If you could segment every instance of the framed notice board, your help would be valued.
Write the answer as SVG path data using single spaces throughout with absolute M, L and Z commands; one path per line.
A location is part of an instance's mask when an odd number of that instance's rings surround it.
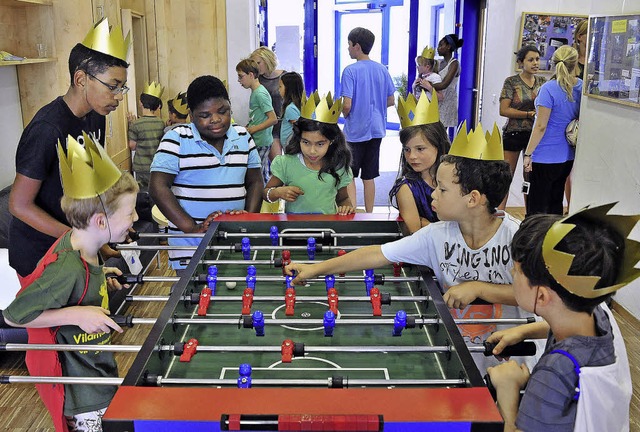
M 640 14 L 634 15 L 612 16 L 590 16 L 589 29 L 587 67 L 587 77 L 583 90 L 586 95 L 640 108 Z
M 573 33 L 579 22 L 589 17 L 585 15 L 569 15 L 557 14 L 551 15 L 547 13 L 523 12 L 521 20 L 521 27 L 519 37 L 518 49 L 526 45 L 535 45 L 540 51 L 541 55 L 539 68 L 540 72 L 550 72 L 554 69 L 551 63 L 551 59 L 556 49 L 563 45 L 573 45 Z

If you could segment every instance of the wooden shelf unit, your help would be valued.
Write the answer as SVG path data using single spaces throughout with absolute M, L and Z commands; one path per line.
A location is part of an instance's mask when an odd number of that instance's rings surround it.
M 58 60 L 55 58 L 26 58 L 25 60 L 19 61 L 0 61 L 0 66 L 17 66 L 31 64 L 45 63 L 54 62 Z

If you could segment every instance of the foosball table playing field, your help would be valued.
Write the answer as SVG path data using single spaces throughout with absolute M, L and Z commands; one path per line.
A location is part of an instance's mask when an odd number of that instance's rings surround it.
M 224 216 L 212 224 L 187 267 L 187 275 L 174 283 L 166 304 L 102 420 L 106 431 L 208 430 L 450 430 L 461 431 L 502 430 L 502 421 L 493 399 L 469 352 L 457 329 L 429 269 L 397 264 L 388 268 L 343 275 L 327 275 L 308 281 L 307 286 L 291 286 L 282 269 L 289 262 L 317 262 L 365 245 L 385 243 L 401 237 L 398 222 L 392 217 L 359 214 L 350 216 L 290 215 L 258 215 Z M 132 296 L 131 301 L 150 300 Z

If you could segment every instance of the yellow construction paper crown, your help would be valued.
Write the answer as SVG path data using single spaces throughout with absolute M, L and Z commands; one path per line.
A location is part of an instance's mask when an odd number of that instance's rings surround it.
M 325 97 L 321 98 L 316 90 L 307 99 L 304 94 L 301 103 L 301 117 L 325 123 L 333 124 L 337 124 L 340 115 L 342 110 L 343 100 L 341 97 L 334 101 L 330 91 Z
M 575 295 L 585 298 L 596 298 L 614 292 L 640 276 L 640 270 L 635 268 L 640 258 L 640 242 L 629 238 L 629 234 L 640 219 L 640 215 L 627 216 L 615 215 L 609 215 L 608 211 L 617 203 L 611 203 L 591 208 L 587 207 L 554 223 L 547 232 L 543 242 L 542 253 L 545 264 L 549 272 L 560 285 Z M 608 225 L 620 234 L 625 239 L 624 248 L 624 255 L 615 284 L 608 287 L 595 288 L 596 284 L 600 281 L 600 277 L 596 276 L 568 275 L 575 255 L 554 249 L 558 244 L 576 225 L 570 222 L 577 214 L 597 223 Z
M 461 125 L 457 134 L 452 143 L 451 148 L 448 154 L 465 158 L 489 161 L 490 160 L 503 161 L 504 159 L 502 140 L 500 131 L 494 122 L 493 133 L 484 132 L 481 124 L 479 123 L 475 130 L 467 133 L 466 121 Z
M 175 111 L 184 116 L 188 116 L 188 111 L 187 96 L 186 92 L 179 92 L 174 99 L 169 100 L 168 103 L 171 103 Z
M 95 197 L 103 193 L 116 183 L 122 174 L 119 169 L 110 158 L 101 145 L 97 143 L 87 134 L 83 132 L 84 147 L 71 136 L 68 136 L 66 154 L 59 140 L 58 145 L 58 152 L 60 171 L 64 193 L 66 196 L 76 199 L 85 199 Z
M 435 55 L 435 49 L 428 46 L 424 48 L 420 56 L 427 59 L 434 59 Z
M 114 57 L 122 60 L 126 62 L 131 43 L 130 34 L 127 34 L 126 40 L 123 36 L 121 28 L 117 26 L 110 30 L 108 19 L 105 17 L 96 23 L 86 36 L 82 43 L 86 47 L 91 49 Z
M 146 84 L 144 88 L 142 93 L 145 94 L 153 96 L 159 99 L 160 99 L 164 91 L 164 87 L 158 83 L 154 81 Z
M 404 100 L 401 96 L 398 99 L 397 112 L 400 119 L 400 124 L 403 129 L 410 126 L 422 125 L 436 123 L 440 121 L 438 103 L 437 97 L 433 97 L 431 102 L 422 90 L 421 97 L 417 100 L 411 92 Z

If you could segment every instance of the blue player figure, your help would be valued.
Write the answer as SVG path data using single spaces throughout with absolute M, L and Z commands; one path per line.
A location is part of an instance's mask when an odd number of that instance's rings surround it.
M 293 280 L 295 276 L 290 276 L 288 274 L 285 278 L 286 287 L 285 289 L 291 288 L 295 288 L 292 284 L 292 280 Z
M 313 237 L 309 237 L 308 240 L 307 245 L 307 249 L 309 260 L 315 260 L 316 244 L 316 239 Z
M 218 270 L 216 266 L 212 265 L 208 267 L 207 280 L 207 285 L 210 289 L 211 291 L 211 295 L 214 296 L 216 292 L 217 282 L 217 278 Z
M 406 327 L 407 319 L 407 315 L 405 311 L 401 310 L 396 313 L 394 320 L 394 327 L 392 335 L 395 336 L 401 336 L 402 332 L 402 330 Z
M 241 248 L 244 260 L 249 260 L 250 258 L 251 247 L 250 246 L 250 239 L 247 237 L 243 237 L 242 240 L 241 244 Z
M 335 276 L 333 275 L 326 275 L 325 278 L 325 282 L 327 293 L 329 290 L 330 289 L 335 287 Z
M 327 337 L 332 337 L 335 326 L 335 321 L 336 321 L 334 312 L 330 311 L 332 310 L 327 310 L 324 315 L 323 321 L 324 329 L 324 336 Z
M 237 388 L 251 388 L 252 384 L 252 377 L 251 379 L 252 368 L 250 364 L 244 363 L 239 366 L 239 377 L 237 381 Z
M 264 329 L 265 327 L 264 316 L 262 312 L 258 310 L 257 310 L 253 312 L 252 316 L 253 326 L 256 332 L 256 336 L 261 337 L 265 335 Z
M 277 226 L 271 226 L 270 231 L 270 237 L 272 245 L 273 246 L 277 246 L 279 242 L 279 234 Z
M 251 265 L 247 267 L 247 271 L 246 282 L 248 288 L 250 288 L 255 291 L 256 283 L 256 273 L 257 275 L 256 267 L 252 265 Z
M 365 281 L 366 293 L 368 297 L 370 295 L 370 291 L 374 286 L 375 281 L 374 274 L 374 269 L 366 269 L 365 272 L 364 283 Z

